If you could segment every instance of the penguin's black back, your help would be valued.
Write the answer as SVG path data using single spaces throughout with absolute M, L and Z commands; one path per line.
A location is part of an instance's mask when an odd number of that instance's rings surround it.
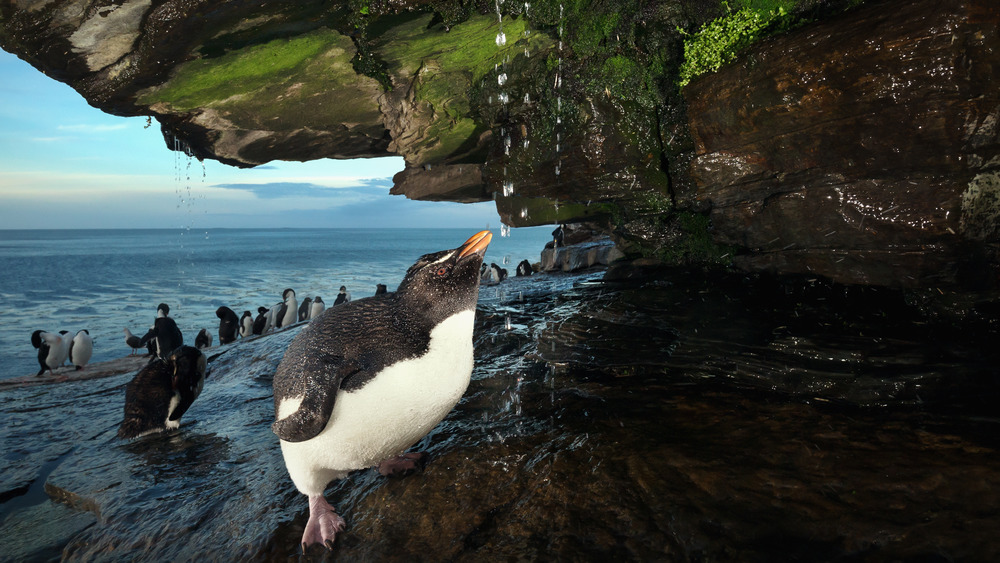
M 323 429 L 338 390 L 351 391 L 361 388 L 383 369 L 400 361 L 421 356 L 428 351 L 431 331 L 435 323 L 412 308 L 403 306 L 397 293 L 388 293 L 345 303 L 314 320 L 290 344 L 285 356 L 273 379 L 273 393 L 276 407 L 286 397 L 305 396 L 299 412 L 323 413 L 319 417 L 304 423 L 293 416 L 276 423 L 273 428 L 279 437 L 287 441 L 299 441 L 310 438 Z
M 173 368 L 165 362 L 157 359 L 145 366 L 126 386 L 124 417 L 118 432 L 118 437 L 124 439 L 134 438 L 147 431 L 164 428 L 170 401 L 174 394 L 171 382 Z
M 238 333 L 240 319 L 233 310 L 228 307 L 222 306 L 216 310 L 217 317 L 220 319 L 219 332 L 219 344 L 227 344 L 235 341 Z
M 254 321 L 252 328 L 252 334 L 259 335 L 263 333 L 267 321 L 266 318 L 267 309 L 262 307 L 258 308 L 258 315 Z

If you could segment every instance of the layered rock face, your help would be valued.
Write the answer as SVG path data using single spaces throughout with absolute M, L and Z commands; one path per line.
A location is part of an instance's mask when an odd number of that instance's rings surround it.
M 689 167 L 697 189 L 686 196 L 710 208 L 717 239 L 749 250 L 737 260 L 751 269 L 818 273 L 844 282 L 910 286 L 995 283 L 1000 201 L 1000 48 L 1000 6 L 992 2 L 948 2 L 946 8 L 931 9 L 930 3 L 899 1 L 860 11 L 765 43 L 736 64 L 692 83 L 685 91 L 697 154 Z
M 78 90 L 92 105 L 113 114 L 154 116 L 161 124 L 169 148 L 243 167 L 272 161 L 403 155 L 407 168 L 395 176 L 393 192 L 415 199 L 472 202 L 493 200 L 508 226 L 587 222 L 611 234 L 624 252 L 674 262 L 714 262 L 779 273 L 811 273 L 850 283 L 910 287 L 995 288 L 999 283 L 997 246 L 1000 205 L 1000 86 L 1000 7 L 990 0 L 869 2 L 844 12 L 855 2 L 807 0 L 795 4 L 796 28 L 748 47 L 734 63 L 679 89 L 677 77 L 686 33 L 727 12 L 726 4 L 705 0 L 615 3 L 395 1 L 289 2 L 27 0 L 0 5 L 0 46 Z

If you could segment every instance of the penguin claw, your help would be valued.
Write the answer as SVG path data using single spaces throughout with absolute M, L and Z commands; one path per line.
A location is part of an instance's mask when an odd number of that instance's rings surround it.
M 333 549 L 336 534 L 344 530 L 346 526 L 345 520 L 335 512 L 334 508 L 328 503 L 322 495 L 309 496 L 310 515 L 301 540 L 301 547 L 304 554 L 311 544 L 320 544 L 329 550 Z

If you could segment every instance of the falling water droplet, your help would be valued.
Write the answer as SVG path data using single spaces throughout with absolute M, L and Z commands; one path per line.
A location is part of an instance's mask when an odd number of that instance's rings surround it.
M 503 86 L 507 80 L 507 78 L 508 78 L 506 73 L 500 73 L 498 76 L 498 85 Z
M 506 43 L 506 38 L 505 33 L 501 32 L 497 34 L 496 39 L 496 45 L 499 46 L 504 46 Z

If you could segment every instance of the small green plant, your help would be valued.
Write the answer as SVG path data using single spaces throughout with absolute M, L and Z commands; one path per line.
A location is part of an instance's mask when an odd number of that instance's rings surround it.
M 758 11 L 746 6 L 733 12 L 726 3 L 723 4 L 729 13 L 708 23 L 695 33 L 691 33 L 678 29 L 686 38 L 684 44 L 684 60 L 681 66 L 679 84 L 682 88 L 698 75 L 716 71 L 724 65 L 734 60 L 737 53 L 760 37 L 766 28 L 774 21 L 787 15 L 784 7 L 766 11 Z

